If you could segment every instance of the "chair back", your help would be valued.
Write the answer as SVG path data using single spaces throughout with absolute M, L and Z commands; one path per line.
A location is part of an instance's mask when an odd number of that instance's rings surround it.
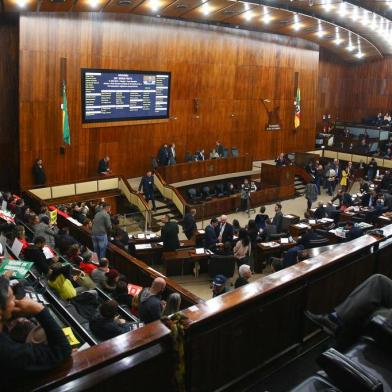
M 235 263 L 236 259 L 233 257 L 235 256 L 211 255 L 208 267 L 208 272 L 210 277 L 212 278 L 217 275 L 221 274 L 229 278 L 233 277 L 235 268 Z
M 231 150 L 231 154 L 233 157 L 237 157 L 239 156 L 239 152 L 237 147 L 232 147 Z

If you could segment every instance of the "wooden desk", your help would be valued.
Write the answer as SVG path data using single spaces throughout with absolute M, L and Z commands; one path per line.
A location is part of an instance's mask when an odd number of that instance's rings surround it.
M 297 237 L 302 235 L 309 227 L 313 229 L 326 229 L 331 226 L 334 222 L 333 220 L 329 220 L 328 222 L 321 221 L 319 220 L 315 220 L 315 223 L 310 223 L 310 221 L 314 221 L 312 219 L 311 220 L 307 220 L 303 222 L 298 223 L 289 226 L 289 232 L 293 237 Z M 306 225 L 306 227 L 304 226 L 302 225 Z
M 201 272 L 206 272 L 207 268 L 207 261 L 209 260 L 210 254 L 205 253 L 201 254 L 196 254 L 195 249 L 185 249 L 171 252 L 163 252 L 162 256 L 162 260 L 165 266 L 165 271 L 166 276 L 178 275 L 182 275 L 192 273 L 196 262 L 198 262 L 200 267 Z M 194 274 L 197 276 L 198 272 Z
M 252 157 L 248 154 L 243 156 L 223 158 L 201 161 L 180 163 L 173 165 L 158 167 L 157 171 L 168 184 L 170 184 L 192 179 L 199 178 L 208 177 L 223 174 L 248 171 L 252 171 Z

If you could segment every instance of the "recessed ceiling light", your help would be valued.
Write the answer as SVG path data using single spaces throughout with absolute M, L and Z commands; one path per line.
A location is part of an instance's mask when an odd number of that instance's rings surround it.
M 158 11 L 158 10 L 160 6 L 160 4 L 158 0 L 150 0 L 149 6 L 152 11 L 154 12 Z
M 27 4 L 27 0 L 18 0 L 17 3 L 18 7 L 23 8 L 25 8 Z

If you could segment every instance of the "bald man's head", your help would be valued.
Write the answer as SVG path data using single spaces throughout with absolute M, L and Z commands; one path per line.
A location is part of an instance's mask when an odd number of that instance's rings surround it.
M 227 215 L 221 215 L 220 220 L 220 222 L 224 224 L 225 223 L 226 223 L 228 218 Z
M 152 295 L 158 294 L 163 292 L 166 286 L 166 282 L 163 278 L 159 277 L 157 278 L 155 278 L 151 286 L 150 291 Z

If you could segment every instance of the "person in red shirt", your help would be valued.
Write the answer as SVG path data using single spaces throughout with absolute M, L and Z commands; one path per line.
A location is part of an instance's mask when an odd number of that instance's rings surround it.
M 25 230 L 23 226 L 19 225 L 18 225 L 16 229 L 16 238 L 22 243 L 22 247 L 21 252 L 23 254 L 25 250 L 29 245 L 29 244 L 25 238 Z
M 92 261 L 92 253 L 90 252 L 86 252 L 82 254 L 83 260 L 80 262 L 79 267 L 82 271 L 89 275 L 91 274 L 91 272 L 97 268 L 97 264 L 96 266 Z

